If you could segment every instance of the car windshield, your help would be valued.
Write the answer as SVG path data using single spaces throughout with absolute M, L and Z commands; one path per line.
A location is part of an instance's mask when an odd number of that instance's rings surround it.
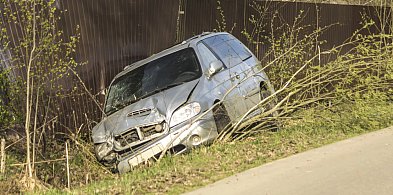
M 187 48 L 157 59 L 135 69 L 116 79 L 112 84 L 109 90 L 105 107 L 105 113 L 109 115 L 126 106 L 143 98 L 178 85 L 197 79 L 202 75 L 202 72 L 194 51 L 192 48 Z

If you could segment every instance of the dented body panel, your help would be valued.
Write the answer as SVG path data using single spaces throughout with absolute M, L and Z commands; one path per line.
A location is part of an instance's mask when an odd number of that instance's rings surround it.
M 120 163 L 117 166 L 119 173 L 129 172 L 133 167 L 139 164 L 144 162 L 153 157 L 157 158 L 160 153 L 165 150 L 169 151 L 175 149 L 175 154 L 180 154 L 189 151 L 189 150 L 202 144 L 211 144 L 218 135 L 215 126 L 214 120 L 210 117 L 207 119 L 199 120 L 196 122 L 177 127 L 172 130 L 169 134 L 162 137 L 156 141 L 148 145 L 141 149 L 137 152 L 131 155 L 124 158 L 120 159 Z M 196 136 L 199 139 L 195 139 Z

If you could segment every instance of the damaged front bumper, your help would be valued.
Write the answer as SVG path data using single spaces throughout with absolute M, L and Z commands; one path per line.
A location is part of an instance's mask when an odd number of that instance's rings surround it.
M 168 134 L 162 136 L 158 138 L 153 142 L 147 144 L 131 154 L 127 156 L 120 158 L 117 167 L 119 173 L 124 173 L 130 171 L 134 167 L 152 158 L 157 158 L 163 152 L 172 151 L 176 154 L 183 153 L 196 146 L 211 144 L 218 135 L 216 130 L 216 126 L 213 117 L 210 117 L 206 119 L 201 119 L 191 123 L 182 124 L 171 128 Z

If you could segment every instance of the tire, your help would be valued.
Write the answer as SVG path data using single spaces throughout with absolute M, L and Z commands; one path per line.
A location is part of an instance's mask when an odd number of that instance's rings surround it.
M 278 100 L 274 99 L 269 101 L 265 106 L 260 108 L 262 110 L 270 110 L 275 107 L 276 103 L 277 105 L 277 101 Z M 277 120 L 273 120 L 275 121 L 270 121 L 272 122 L 268 125 L 272 127 L 272 131 L 274 132 L 278 131 L 281 127 L 281 125 L 279 121 Z M 260 94 L 261 101 L 265 98 L 270 96 L 272 94 L 267 90 L 262 90 L 261 89 Z M 269 117 L 273 117 L 278 116 L 278 111 L 274 111 L 273 113 L 269 114 Z
M 215 107 L 213 110 L 213 117 L 216 124 L 216 126 L 218 134 L 220 134 L 231 121 L 226 109 L 225 109 L 224 105 L 220 104 L 216 106 Z
M 275 100 L 271 100 L 264 106 L 266 107 L 261 107 L 261 109 L 269 110 L 273 108 L 274 108 L 275 105 L 277 101 Z M 260 90 L 260 101 L 261 101 L 266 98 L 270 96 L 271 95 L 270 91 L 266 90 Z M 275 112 L 270 115 L 272 116 L 276 116 L 278 114 L 276 110 Z

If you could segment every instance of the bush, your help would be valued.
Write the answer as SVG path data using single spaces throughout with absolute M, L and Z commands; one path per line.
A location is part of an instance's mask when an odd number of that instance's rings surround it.
M 276 90 L 276 92 L 262 101 L 219 137 L 224 140 L 241 139 L 257 132 L 272 130 L 272 123 L 283 124 L 285 120 L 291 118 L 293 113 L 298 110 L 323 105 L 328 109 L 334 105 L 340 105 L 353 101 L 372 99 L 387 100 L 393 96 L 393 35 L 382 30 L 377 34 L 364 34 L 360 32 L 374 32 L 369 29 L 391 29 L 391 24 L 385 21 L 375 21 L 363 14 L 363 27 L 355 32 L 352 37 L 341 45 L 323 51 L 318 47 L 325 42 L 319 38 L 323 30 L 328 30 L 329 26 L 310 31 L 310 25 L 302 26 L 300 22 L 304 16 L 301 10 L 293 25 L 283 24 L 277 27 L 273 26 L 270 28 L 280 30 L 274 34 L 268 35 L 260 32 L 264 30 L 254 30 L 263 27 L 263 19 L 251 17 L 250 21 L 254 26 L 252 34 L 243 29 L 243 33 L 250 44 L 255 44 L 258 49 L 259 40 L 267 40 L 270 47 L 265 56 L 265 69 Z M 272 101 L 278 101 L 276 105 L 257 116 L 247 120 L 247 116 L 260 107 L 265 107 Z M 254 3 L 254 8 L 262 18 L 266 9 Z M 323 63 L 322 59 L 330 59 Z M 383 25 L 383 28 L 377 25 Z
M 7 72 L 0 67 L 0 129 L 2 129 L 4 127 L 8 126 L 11 121 L 12 117 L 11 105 L 10 104 L 9 89 L 10 91 L 8 76 Z

